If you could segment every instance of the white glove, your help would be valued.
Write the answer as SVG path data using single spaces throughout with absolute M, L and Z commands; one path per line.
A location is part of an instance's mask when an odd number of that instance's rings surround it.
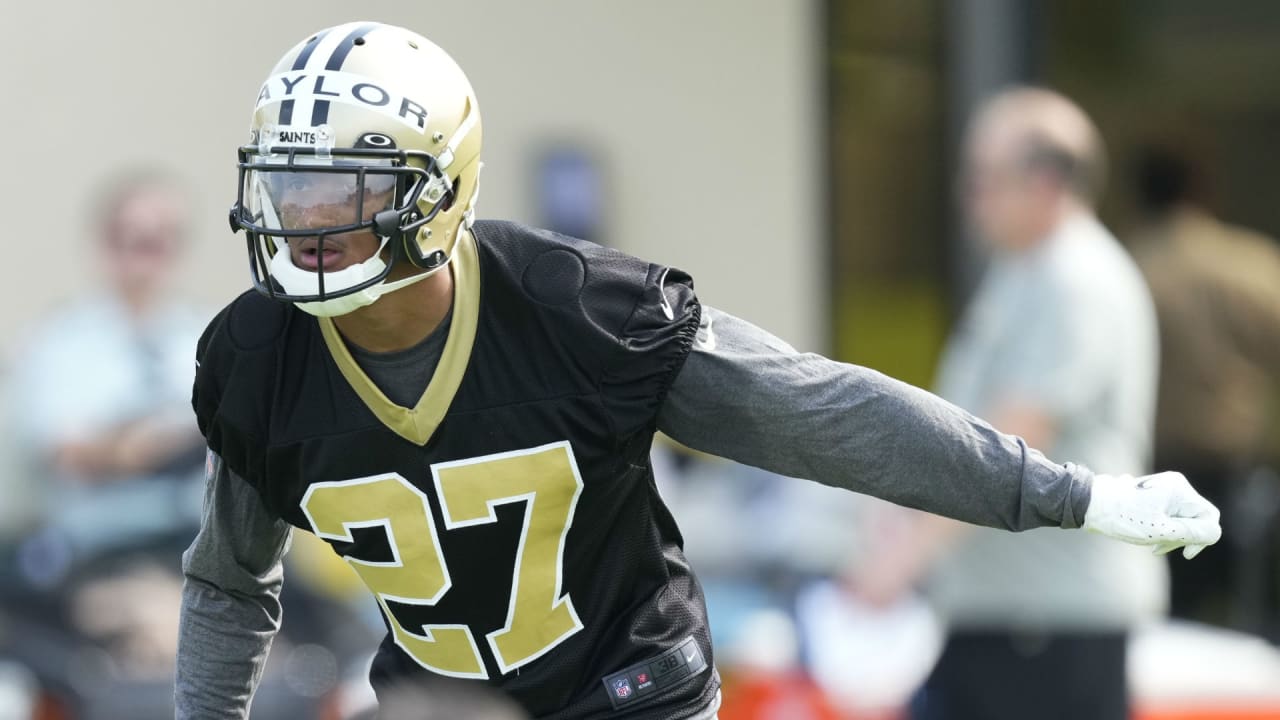
M 1183 555 L 1189 560 L 1221 538 L 1220 515 L 1218 508 L 1198 494 L 1183 475 L 1177 472 L 1165 472 L 1142 477 L 1095 475 L 1090 500 L 1082 528 L 1130 543 L 1153 546 L 1153 553 L 1163 554 L 1184 546 Z

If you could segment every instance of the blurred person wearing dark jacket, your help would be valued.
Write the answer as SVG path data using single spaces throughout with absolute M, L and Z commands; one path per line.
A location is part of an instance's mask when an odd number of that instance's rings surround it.
M 1276 393 L 1280 386 L 1280 247 L 1271 237 L 1220 221 L 1206 209 L 1204 180 L 1190 155 L 1155 144 L 1143 151 L 1138 168 L 1138 192 L 1147 221 L 1131 235 L 1131 245 L 1156 302 L 1162 349 L 1155 444 L 1157 469 L 1182 471 L 1227 513 L 1270 513 L 1274 525 L 1274 509 L 1265 497 L 1243 496 L 1247 475 L 1261 464 L 1274 459 L 1276 448 L 1267 448 L 1269 423 L 1274 419 Z M 1224 547 L 1196 564 L 1172 563 L 1172 613 L 1176 616 L 1222 624 L 1247 625 L 1238 608 L 1240 584 L 1255 581 L 1242 576 L 1250 571 L 1240 565 L 1242 546 L 1254 544 L 1262 538 L 1242 536 L 1238 527 Z M 1267 519 L 1239 524 L 1265 530 Z
M 1063 96 L 1038 88 L 1018 88 L 999 94 L 979 109 L 968 131 L 965 146 L 965 211 L 992 253 L 991 264 L 946 348 L 938 379 L 938 393 L 1004 431 L 1020 435 L 1053 458 L 1073 457 L 1095 469 L 1141 474 L 1150 466 L 1158 359 L 1157 330 L 1152 300 L 1133 261 L 1094 214 L 1093 205 L 1104 179 L 1104 151 L 1098 131 L 1080 108 Z M 945 647 L 922 691 L 915 716 L 927 720 L 1073 719 L 1124 720 L 1129 706 L 1125 674 L 1127 633 L 1137 623 L 1162 615 L 1168 582 L 1162 561 L 1143 550 L 1107 543 L 1101 537 L 1032 531 L 1018 540 L 930 515 L 915 514 L 916 532 L 904 541 L 892 542 L 852 579 L 856 593 L 874 602 L 888 603 L 925 577 L 929 599 L 949 627 Z

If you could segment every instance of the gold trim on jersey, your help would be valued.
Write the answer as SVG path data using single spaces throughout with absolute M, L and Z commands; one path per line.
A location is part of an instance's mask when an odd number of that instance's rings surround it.
M 319 317 L 319 324 L 326 346 L 345 379 L 366 405 L 383 424 L 400 436 L 420 446 L 428 442 L 443 419 L 460 385 L 468 365 L 477 329 L 479 314 L 480 282 L 478 252 L 473 234 L 467 230 L 456 246 L 451 261 L 454 285 L 454 293 L 451 325 L 440 360 L 423 395 L 412 409 L 395 404 L 376 386 L 354 359 L 330 317 Z

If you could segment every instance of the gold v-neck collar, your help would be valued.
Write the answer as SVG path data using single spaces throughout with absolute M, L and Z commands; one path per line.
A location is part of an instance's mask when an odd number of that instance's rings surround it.
M 451 324 L 439 362 L 424 393 L 414 407 L 408 408 L 395 404 L 375 385 L 354 359 L 330 317 L 317 318 L 324 341 L 344 378 L 365 404 L 384 425 L 402 437 L 420 446 L 428 442 L 443 419 L 456 394 L 468 365 L 478 325 L 480 286 L 478 253 L 472 232 L 463 232 L 451 258 L 454 286 L 453 306 Z

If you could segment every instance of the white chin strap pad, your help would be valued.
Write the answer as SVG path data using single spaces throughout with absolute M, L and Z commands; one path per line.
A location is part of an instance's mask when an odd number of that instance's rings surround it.
M 447 260 L 438 267 L 392 282 L 384 281 L 358 291 L 320 301 L 294 302 L 299 309 L 316 316 L 331 317 L 344 315 L 370 304 L 385 294 L 423 280 L 449 264 Z M 319 273 L 298 268 L 293 262 L 288 246 L 283 244 L 270 261 L 270 275 L 279 283 L 288 295 L 319 295 Z M 325 272 L 325 292 L 338 292 L 356 285 L 380 274 L 387 267 L 380 257 L 381 248 L 370 259 L 335 272 Z
M 320 294 L 320 273 L 299 268 L 294 264 L 288 244 L 282 242 L 270 260 L 269 269 L 271 275 L 289 295 L 309 295 L 314 296 Z M 355 286 L 382 273 L 386 266 L 379 255 L 386 244 L 386 240 L 369 259 L 338 271 L 328 271 L 324 272 L 325 288 L 327 293 L 340 292 Z

